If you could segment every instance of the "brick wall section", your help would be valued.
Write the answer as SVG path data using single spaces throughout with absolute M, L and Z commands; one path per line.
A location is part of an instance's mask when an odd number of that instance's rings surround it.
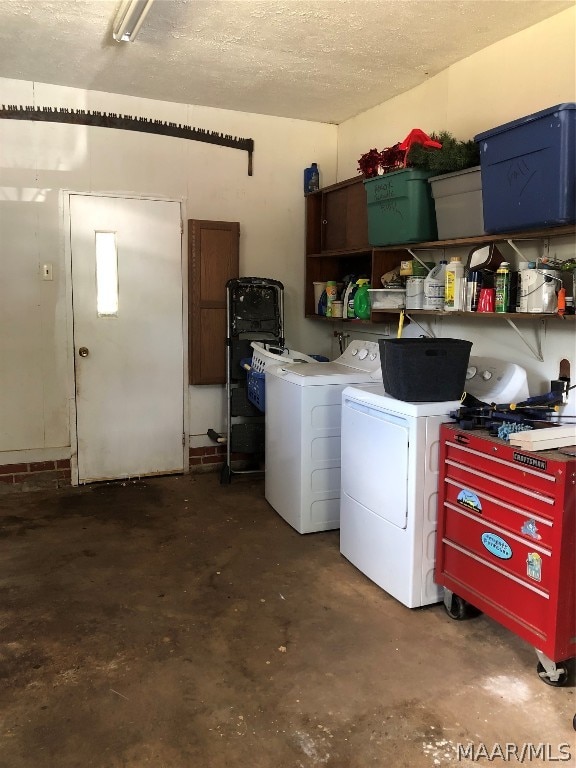
M 71 484 L 70 459 L 61 460 L 0 465 L 0 493 L 9 491 L 28 490 L 39 488 L 60 488 Z M 189 472 L 219 471 L 225 462 L 226 452 L 226 445 L 206 446 L 189 449 Z M 231 460 L 240 462 L 246 459 L 245 454 L 235 454 L 231 456 Z
M 13 490 L 29 490 L 39 488 L 58 488 L 71 485 L 71 471 L 69 458 L 60 460 L 0 465 L 0 492 L 5 492 Z
M 190 472 L 214 471 L 220 468 L 225 461 L 226 449 L 226 445 L 219 445 L 215 446 L 203 446 L 189 449 L 189 462 Z
M 221 444 L 214 446 L 203 446 L 189 449 L 189 467 L 191 473 L 213 471 L 219 471 L 223 465 L 226 459 L 226 446 Z M 244 454 L 234 453 L 231 456 L 231 461 L 242 461 L 247 458 Z

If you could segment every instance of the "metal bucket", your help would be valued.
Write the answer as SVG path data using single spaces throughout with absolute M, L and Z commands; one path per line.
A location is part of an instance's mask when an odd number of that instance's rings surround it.
M 556 270 L 536 268 L 519 271 L 520 283 L 520 299 L 517 311 L 530 313 L 553 314 L 557 312 L 557 292 L 560 285 L 560 272 Z
M 424 302 L 424 288 L 425 276 L 406 277 L 406 294 L 405 303 L 406 309 L 422 309 Z

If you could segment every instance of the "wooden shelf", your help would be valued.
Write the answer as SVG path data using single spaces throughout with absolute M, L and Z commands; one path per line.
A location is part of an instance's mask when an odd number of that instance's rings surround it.
M 317 314 L 307 314 L 304 316 L 308 319 L 311 319 L 326 322 L 341 322 L 355 324 L 368 324 L 372 321 L 367 319 L 366 320 L 358 318 L 329 317 Z
M 371 314 L 400 314 L 403 310 L 407 315 L 422 316 L 431 316 L 453 318 L 457 317 L 464 318 L 479 318 L 484 319 L 501 318 L 534 320 L 536 319 L 549 320 L 547 319 L 574 321 L 576 317 L 575 315 L 567 315 L 561 316 L 555 313 L 507 313 L 485 312 L 450 311 L 419 309 L 373 309 Z
M 555 227 L 516 231 L 506 233 L 486 234 L 478 236 L 443 240 L 380 246 L 373 246 L 374 250 L 398 250 L 443 249 L 441 248 L 504 242 L 511 240 L 527 240 L 544 239 L 549 237 L 570 236 L 576 234 L 576 225 L 564 225 Z
M 345 250 L 323 251 L 320 253 L 307 254 L 307 258 L 315 259 L 324 258 L 345 258 L 357 256 L 371 256 L 375 248 L 369 247 L 360 248 Z
M 350 322 L 347 318 L 326 318 L 315 313 L 313 281 L 341 280 L 348 275 L 366 275 L 374 286 L 380 285 L 380 276 L 397 268 L 403 260 L 410 258 L 410 252 L 475 246 L 510 241 L 546 240 L 553 237 L 568 237 L 576 235 L 576 224 L 567 225 L 432 241 L 376 246 L 368 245 L 367 207 L 362 175 L 330 186 L 305 196 L 306 218 L 305 318 L 331 321 Z M 532 313 L 498 313 L 452 312 L 424 310 L 408 310 L 406 314 L 459 318 L 477 317 L 488 318 L 496 317 L 505 319 L 512 323 L 517 320 L 557 319 L 558 315 Z M 390 309 L 373 310 L 369 321 L 352 321 L 360 323 L 381 323 L 393 321 L 401 311 Z M 575 316 L 564 316 L 570 322 Z

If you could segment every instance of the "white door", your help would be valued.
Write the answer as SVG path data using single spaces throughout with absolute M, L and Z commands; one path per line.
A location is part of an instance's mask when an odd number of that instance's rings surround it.
M 78 460 L 79 482 L 183 471 L 184 372 L 182 316 L 183 296 L 180 205 L 176 202 L 110 197 L 70 195 L 70 243 L 71 247 Z

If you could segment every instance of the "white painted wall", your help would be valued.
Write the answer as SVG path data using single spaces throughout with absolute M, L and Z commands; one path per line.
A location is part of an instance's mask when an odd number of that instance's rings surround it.
M 148 100 L 0 78 L 0 103 L 9 104 L 94 109 L 185 124 L 255 139 L 254 177 L 247 177 L 247 153 L 186 140 L 100 128 L 0 120 L 0 422 L 0 464 L 70 456 L 68 411 L 70 355 L 62 225 L 59 190 L 118 192 L 183 200 L 184 217 L 240 221 L 241 231 L 241 274 L 277 278 L 285 284 L 286 338 L 299 351 L 337 354 L 330 325 L 303 319 L 304 241 L 303 168 L 313 161 L 319 162 L 322 186 L 356 175 L 359 155 L 373 147 L 383 148 L 403 138 L 413 126 L 429 131 L 447 129 L 462 139 L 514 118 L 560 102 L 576 101 L 575 46 L 576 11 L 572 9 L 480 52 L 446 70 L 423 85 L 339 126 L 335 126 Z M 509 357 L 528 368 L 532 392 L 545 391 L 549 379 L 557 377 L 559 358 L 569 357 L 576 381 L 575 325 L 548 322 L 543 332 L 545 362 L 539 364 L 505 323 L 457 322 L 447 319 L 434 323 L 436 333 L 472 339 L 475 353 Z M 203 444 L 208 427 L 224 429 L 224 400 L 222 387 L 189 387 L 191 444 Z M 53 263 L 53 282 L 42 282 L 39 273 L 41 263 Z M 384 329 L 374 326 L 365 329 L 374 338 L 382 337 Z M 573 254 L 573 242 L 561 246 Z M 573 392 L 570 408 L 575 411 Z
M 361 155 L 372 148 L 382 149 L 404 139 L 412 128 L 420 128 L 427 132 L 448 130 L 461 139 L 471 139 L 475 134 L 556 104 L 576 101 L 576 6 L 489 47 L 455 64 L 423 84 L 341 124 L 338 130 L 338 179 L 342 180 L 357 175 L 357 163 Z
M 338 136 L 338 180 L 356 175 L 359 156 L 372 148 L 381 149 L 402 140 L 413 127 L 429 132 L 447 129 L 459 139 L 469 139 L 478 133 L 517 118 L 560 103 L 576 102 L 576 8 L 572 8 L 526 30 L 489 47 L 458 63 L 423 84 L 340 125 Z M 576 324 L 559 321 L 518 321 L 519 326 L 534 347 L 540 333 L 545 362 L 538 362 L 521 339 L 503 320 L 470 320 L 465 322 L 444 318 L 425 325 L 438 336 L 464 338 L 473 342 L 472 354 L 492 356 L 514 361 L 527 369 L 531 394 L 548 392 L 550 380 L 557 378 L 560 358 L 568 358 L 571 364 L 572 380 L 576 384 Z M 562 258 L 575 255 L 574 238 L 553 241 L 551 252 Z M 524 246 L 530 260 L 542 253 L 543 243 Z M 576 414 L 576 390 L 573 390 L 563 414 Z M 410 325 L 404 332 L 408 336 L 422 334 L 422 329 Z M 376 325 L 363 335 L 382 336 Z M 509 250 L 512 263 L 518 260 L 513 251 Z
M 293 347 L 326 354 L 331 347 L 326 329 L 303 319 L 304 245 L 303 168 L 317 160 L 326 185 L 336 181 L 336 126 L 148 100 L 0 78 L 0 103 L 7 104 L 92 109 L 179 123 L 255 140 L 254 176 L 247 176 L 247 152 L 187 140 L 111 129 L 0 119 L 0 264 L 2 268 L 0 311 L 0 464 L 22 461 L 35 461 L 69 456 L 69 381 L 70 359 L 62 218 L 59 208 L 59 190 L 117 192 L 182 200 L 184 219 L 192 218 L 240 221 L 240 274 L 275 278 L 285 285 L 285 334 Z M 193 444 L 207 444 L 206 429 L 224 430 L 224 395 L 222 387 L 189 387 L 190 432 Z M 45 282 L 40 279 L 40 265 L 53 264 L 53 281 Z

